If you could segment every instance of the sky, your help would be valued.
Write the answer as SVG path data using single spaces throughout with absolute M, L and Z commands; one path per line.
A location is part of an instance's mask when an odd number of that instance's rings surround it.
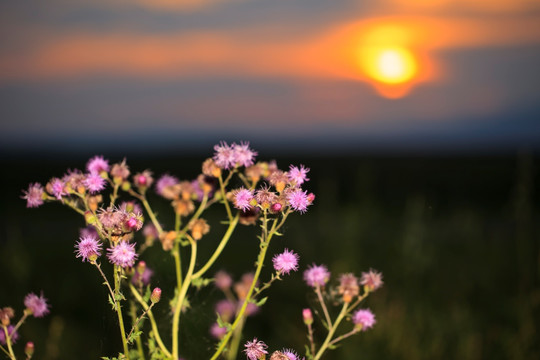
M 540 0 L 113 0 L 0 1 L 0 150 L 10 152 L 43 152 L 129 150 L 142 152 L 187 149 L 202 149 L 222 139 L 230 141 L 250 140 L 254 147 L 313 152 L 394 151 L 514 151 L 524 148 L 540 149 Z

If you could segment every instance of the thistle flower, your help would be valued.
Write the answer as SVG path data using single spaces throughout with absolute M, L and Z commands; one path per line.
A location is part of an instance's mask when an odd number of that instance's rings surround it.
M 27 191 L 22 190 L 24 194 L 21 198 L 26 200 L 27 202 L 27 208 L 34 208 L 38 207 L 44 203 L 43 199 L 44 191 L 42 185 L 38 183 L 33 183 L 35 184 L 30 184 Z
M 300 165 L 300 167 L 295 167 L 297 166 L 290 165 L 290 168 L 288 173 L 288 177 L 289 181 L 297 186 L 301 186 L 304 182 L 309 181 L 309 178 L 307 178 L 307 173 L 311 170 L 308 168 L 304 167 L 304 165 Z
M 153 275 L 153 271 L 149 268 L 145 266 L 142 272 L 136 271 L 134 273 L 131 280 L 134 285 L 141 283 L 145 286 L 150 284 L 151 278 Z
M 10 335 L 10 339 L 12 344 L 16 343 L 19 337 L 19 335 L 17 331 L 14 331 L 14 327 L 13 325 L 9 325 L 8 327 L 7 325 L 8 334 Z M 6 345 L 7 344 L 6 340 L 5 331 L 2 329 L 0 329 L 0 342 L 2 345 Z
M 205 219 L 196 219 L 198 220 L 191 221 L 189 224 L 189 229 L 194 240 L 199 240 L 203 237 L 202 236 L 208 233 L 210 229 L 210 227 Z
M 115 181 L 120 180 L 125 180 L 129 177 L 130 173 L 129 167 L 128 167 L 126 163 L 126 159 L 122 159 L 124 160 L 121 163 L 117 163 L 113 165 L 111 171 L 110 170 L 111 175 Z
M 232 279 L 230 275 L 226 272 L 222 270 L 219 270 L 214 276 L 215 283 L 216 287 L 217 287 L 223 291 L 225 291 L 231 287 L 232 283 Z
M 304 279 L 308 285 L 312 287 L 323 286 L 329 281 L 330 277 L 330 273 L 324 264 L 318 266 L 314 264 L 304 272 Z
M 245 211 L 251 208 L 252 206 L 251 202 L 253 199 L 253 192 L 252 190 L 242 187 L 238 189 L 237 189 L 232 192 L 234 199 L 234 206 L 238 209 Z
M 289 360 L 300 360 L 300 358 L 299 356 L 294 350 L 290 349 L 283 349 L 282 352 L 288 359 Z
M 76 169 L 77 170 L 68 170 L 67 174 L 62 177 L 62 181 L 64 182 L 66 189 L 71 190 L 76 191 L 81 193 L 84 192 L 86 186 L 85 186 L 84 182 L 87 176 L 80 171 Z
M 91 235 L 81 236 L 79 242 L 75 244 L 76 250 L 76 256 L 77 258 L 81 257 L 83 262 L 87 261 L 91 262 L 98 258 L 101 254 L 102 246 L 100 242 L 98 241 L 97 236 Z
M 124 212 L 129 213 L 133 213 L 138 216 L 142 216 L 143 215 L 143 211 L 141 205 L 135 201 L 124 201 L 119 205 L 119 209 Z
M 148 223 L 148 224 L 144 226 L 142 232 L 146 239 L 156 240 L 159 236 L 159 234 L 156 227 L 151 223 Z
M 50 193 L 59 200 L 61 200 L 63 195 L 64 196 L 68 194 L 65 190 L 65 184 L 62 180 L 57 178 L 53 178 L 49 183 L 50 187 Z M 49 186 L 48 189 L 49 191 Z
M 112 248 L 107 249 L 108 253 L 108 258 L 111 263 L 115 265 L 120 266 L 124 268 L 133 266 L 134 263 L 138 256 L 135 251 L 135 244 L 130 244 L 124 241 L 122 241 L 116 246 Z
M 264 357 L 264 356 L 269 353 L 266 351 L 267 346 L 264 342 L 256 340 L 258 339 L 254 337 L 253 341 L 248 342 L 244 345 L 245 347 L 244 351 L 246 355 L 249 360 L 258 360 Z
M 142 215 L 133 213 L 129 213 L 131 214 L 126 214 L 124 222 L 124 226 L 126 230 L 131 231 L 138 231 L 142 228 L 143 224 L 143 222 Z
M 149 188 L 152 184 L 154 180 L 152 176 L 152 172 L 148 170 L 144 170 L 143 172 L 135 174 L 133 178 L 133 181 L 136 186 L 140 189 L 144 189 Z
M 359 288 L 358 279 L 351 273 L 349 273 L 340 275 L 340 284 L 338 288 L 339 294 L 343 295 L 343 299 L 345 303 L 350 303 L 354 297 L 356 297 L 359 293 Z
M 84 237 L 91 236 L 95 238 L 98 238 L 98 234 L 97 230 L 94 226 L 90 225 L 89 226 L 82 228 L 79 229 L 79 235 L 81 238 Z
M 356 328 L 360 330 L 365 331 L 368 329 L 373 327 L 376 322 L 375 315 L 368 309 L 358 309 L 352 316 L 352 321 Z
M 105 229 L 113 231 L 117 229 L 121 229 L 126 217 L 126 213 L 118 209 L 113 207 L 105 209 L 101 209 L 98 215 L 99 222 L 101 222 Z
M 13 308 L 9 307 L 5 307 L 1 309 L 0 310 L 0 323 L 5 326 L 7 326 L 9 325 L 11 320 L 14 316 L 15 314 Z M 1 333 L 1 329 L 0 331 Z
M 376 290 L 382 286 L 383 284 L 382 278 L 382 274 L 370 268 L 369 272 L 363 272 L 361 275 L 360 284 L 364 286 L 365 291 L 367 291 L 371 292 Z
M 283 352 L 279 351 L 274 351 L 270 357 L 270 359 L 268 360 L 289 360 L 289 358 Z
M 224 299 L 217 302 L 214 309 L 216 313 L 220 316 L 222 320 L 227 322 L 227 321 L 231 320 L 234 315 L 236 312 L 236 305 L 232 302 L 228 300 Z
M 297 254 L 292 251 L 285 249 L 283 253 L 274 256 L 273 260 L 273 265 L 275 270 L 281 273 L 285 274 L 289 274 L 290 271 L 297 271 L 298 267 L 298 262 L 299 258 L 298 254 Z
M 313 322 L 313 317 L 311 309 L 307 308 L 304 308 L 302 312 L 302 316 L 303 318 L 304 324 L 309 325 L 311 325 Z
M 219 168 L 224 169 L 230 169 L 234 167 L 236 163 L 236 155 L 233 149 L 234 143 L 233 146 L 229 146 L 226 142 L 222 141 L 219 145 L 214 146 L 215 153 L 213 157 L 214 162 Z
M 255 199 L 260 206 L 264 209 L 264 208 L 268 208 L 277 200 L 277 196 L 274 192 L 270 191 L 267 187 L 264 187 L 256 191 L 255 195 Z
M 163 197 L 170 199 L 173 199 L 169 196 L 170 188 L 178 184 L 179 180 L 175 177 L 167 174 L 163 174 L 157 181 L 155 186 L 157 194 Z
M 48 309 L 47 299 L 44 298 L 42 293 L 39 297 L 35 293 L 31 293 L 26 296 L 24 300 L 24 304 L 26 307 L 28 312 L 30 312 L 34 317 L 39 318 L 43 317 L 49 313 L 49 307 Z
M 233 144 L 232 146 L 234 154 L 235 165 L 240 166 L 248 167 L 254 164 L 254 159 L 257 154 L 258 153 L 249 148 L 249 142 L 242 142 L 239 144 Z
M 102 172 L 108 172 L 110 168 L 108 160 L 106 160 L 101 156 L 95 156 L 89 160 L 86 166 L 88 172 L 92 174 L 99 174 Z
M 310 205 L 309 199 L 308 201 L 307 191 L 303 191 L 299 188 L 291 191 L 287 193 L 287 200 L 289 204 L 292 209 L 301 213 L 305 213 L 307 211 L 307 207 Z
M 161 297 L 162 290 L 160 288 L 156 287 L 157 288 L 154 288 L 151 294 L 151 295 L 150 299 L 152 303 L 157 303 L 160 301 Z
M 102 191 L 105 187 L 106 183 L 106 180 L 96 173 L 90 173 L 90 174 L 85 177 L 87 178 L 83 181 L 84 185 L 89 191 L 92 194 Z
M 27 359 L 29 359 L 33 356 L 35 348 L 35 346 L 33 342 L 27 342 L 25 346 L 25 351 L 24 349 L 25 354 L 27 357 Z
M 275 170 L 277 171 L 272 172 L 268 179 L 268 180 L 272 186 L 273 185 L 280 194 L 285 188 L 289 180 L 287 173 L 280 170 Z

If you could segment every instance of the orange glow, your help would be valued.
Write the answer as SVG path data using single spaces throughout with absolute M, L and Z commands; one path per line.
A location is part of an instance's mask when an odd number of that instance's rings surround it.
M 411 80 L 417 74 L 417 61 L 411 52 L 405 48 L 395 47 L 387 48 L 371 48 L 363 51 L 362 65 L 367 75 L 376 80 L 384 83 L 393 84 L 400 84 Z

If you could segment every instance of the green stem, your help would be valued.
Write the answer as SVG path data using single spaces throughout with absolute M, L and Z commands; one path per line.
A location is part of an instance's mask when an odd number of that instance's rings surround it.
M 242 339 L 242 334 L 245 321 L 246 318 L 244 317 L 236 329 L 235 329 L 233 338 L 231 341 L 231 345 L 226 355 L 228 360 L 235 360 L 237 356 L 239 346 Z
M 146 309 L 144 311 L 134 322 L 134 324 L 127 337 L 129 339 L 132 333 L 137 329 L 140 322 L 147 313 L 147 312 L 151 310 L 155 303 L 152 302 L 150 306 Z
M 324 313 L 327 324 L 327 327 L 329 330 L 332 326 L 332 322 L 330 317 L 320 289 L 320 286 L 317 284 L 315 288 L 315 291 L 317 295 L 319 301 Z
M 261 243 L 261 250 L 259 254 L 258 259 L 256 271 L 251 285 L 245 300 L 232 325 L 229 331 L 225 336 L 220 343 L 218 348 L 215 352 L 211 358 L 211 360 L 217 359 L 224 350 L 234 331 L 239 324 L 242 320 L 248 304 L 254 291 L 255 286 L 259 278 L 261 272 L 268 247 L 272 236 L 276 233 L 278 229 L 276 225 L 277 223 L 277 218 L 274 222 L 271 230 L 264 242 Z M 263 229 L 263 234 L 267 234 L 266 229 Z
M 178 359 L 178 352 L 179 348 L 178 343 L 179 323 L 180 315 L 183 303 L 188 290 L 192 280 L 192 276 L 196 260 L 197 252 L 197 242 L 190 237 L 188 237 L 191 245 L 191 255 L 189 267 L 177 300 L 173 314 L 172 347 L 173 359 L 176 360 Z
M 2 350 L 7 356 L 11 358 L 11 354 L 1 345 L 0 346 L 0 350 Z
M 312 325 L 310 324 L 305 325 L 308 327 L 308 337 L 310 344 L 311 355 L 312 357 L 315 353 L 315 346 L 313 336 L 313 332 Z
M 130 301 L 130 314 L 132 323 L 135 324 L 134 329 L 139 332 L 139 325 L 137 321 L 136 311 L 136 307 L 132 299 Z M 145 360 L 144 352 L 142 344 L 141 338 L 139 335 L 136 339 L 136 343 L 137 349 L 139 356 L 140 359 Z M 128 334 L 128 338 L 129 340 L 129 336 Z
M 29 315 L 25 310 L 23 314 L 23 315 L 19 321 L 13 329 L 13 333 L 15 333 L 24 322 Z
M 343 340 L 359 332 L 360 331 L 355 328 L 349 332 L 336 338 L 329 343 L 329 345 L 332 345 L 338 343 L 338 342 Z
M 68 201 L 66 201 L 65 204 L 67 205 L 78 213 L 84 216 L 85 215 L 84 211 L 80 209 L 76 206 L 70 202 Z
M 215 251 L 214 252 L 211 257 L 203 267 L 194 274 L 193 273 L 192 279 L 196 279 L 202 276 L 214 263 L 220 255 L 230 238 L 238 222 L 239 218 L 239 213 L 231 221 L 227 230 Z
M 175 261 L 175 269 L 177 281 L 177 289 L 180 290 L 182 286 L 182 274 L 181 265 L 180 250 L 179 243 L 175 241 L 174 246 L 172 253 L 173 256 Z
M 321 357 L 328 347 L 336 330 L 339 325 L 341 321 L 347 313 L 348 303 L 344 303 L 344 304 L 333 326 L 329 328 L 329 331 L 327 336 L 323 344 L 320 348 L 316 355 L 315 354 L 314 360 L 317 360 L 321 358 Z
M 161 350 L 166 356 L 170 358 L 172 356 L 165 346 L 160 336 L 155 319 L 151 310 L 149 309 L 148 314 L 151 324 L 153 333 L 157 343 Z M 133 285 L 129 284 L 132 293 L 136 299 L 139 303 L 146 311 L 149 307 Z
M 5 339 L 8 347 L 9 353 L 11 359 L 15 360 L 16 358 L 13 351 L 11 341 L 11 335 L 9 334 L 7 326 L 2 325 L 5 335 Z
M 147 200 L 145 196 L 137 193 L 133 191 L 130 191 L 130 194 L 138 198 L 142 203 L 149 216 L 159 235 L 163 234 L 163 229 L 157 219 Z
M 99 264 L 94 261 L 95 262 L 91 262 L 96 266 L 105 282 L 106 286 L 107 286 L 111 296 L 112 300 L 115 304 L 115 307 L 117 302 L 117 301 L 115 297 L 115 293 L 113 291 L 107 278 L 103 272 Z
M 121 309 L 120 300 L 115 299 L 115 307 L 118 317 L 119 325 L 121 333 L 122 340 L 124 352 L 127 360 L 129 360 L 129 351 L 125 331 L 124 323 Z M 120 281 L 119 266 L 115 265 L 114 267 L 115 289 L 115 294 L 117 298 L 120 293 Z
M 224 204 L 226 209 L 229 221 L 232 221 L 232 213 L 226 196 L 225 187 L 221 174 L 220 175 L 218 179 L 219 179 L 220 188 L 223 201 Z
M 110 198 L 110 205 L 111 207 L 114 206 L 115 203 L 118 196 L 118 190 L 120 185 L 115 183 L 114 186 L 113 193 Z

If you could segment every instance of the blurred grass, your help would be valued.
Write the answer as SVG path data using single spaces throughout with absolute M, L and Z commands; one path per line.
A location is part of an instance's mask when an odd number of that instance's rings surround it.
M 367 299 L 366 303 L 376 314 L 378 322 L 374 329 L 350 339 L 325 359 L 540 359 L 540 274 L 539 159 L 526 154 L 513 157 L 405 158 L 373 157 L 277 159 L 280 167 L 301 163 L 311 168 L 309 189 L 317 195 L 315 203 L 305 215 L 295 216 L 287 223 L 284 236 L 272 241 L 272 254 L 288 247 L 301 255 L 301 270 L 311 263 L 326 263 L 336 276 L 344 272 L 360 273 L 372 267 L 384 273 L 385 286 Z M 115 319 L 106 301 L 106 293 L 95 270 L 75 258 L 73 252 L 82 218 L 58 204 L 48 204 L 38 209 L 26 209 L 20 190 L 30 182 L 46 182 L 49 177 L 61 175 L 67 168 L 84 167 L 85 159 L 36 159 L 3 157 L 2 162 L 6 182 L 0 210 L 0 273 L 3 279 L 0 294 L 0 306 L 11 305 L 21 314 L 23 297 L 29 292 L 43 290 L 52 305 L 51 315 L 43 319 L 30 319 L 21 330 L 21 338 L 36 342 L 36 359 L 96 358 L 100 355 L 113 355 L 121 348 Z M 303 352 L 304 338 L 301 309 L 314 303 L 299 271 L 269 290 L 270 299 L 259 314 L 248 320 L 245 332 L 246 340 L 255 336 L 267 342 L 273 350 L 285 347 Z M 186 343 L 183 353 L 190 360 L 207 358 L 214 344 L 207 334 L 213 317 L 212 305 L 221 294 L 210 286 L 193 294 L 190 314 L 183 317 L 190 326 L 181 334 Z M 227 269 L 237 278 L 252 268 L 257 248 L 254 226 L 240 229 L 225 252 L 223 260 L 212 270 Z M 152 169 L 157 175 L 167 171 L 183 179 L 195 178 L 203 159 L 199 158 L 127 159 L 133 170 Z M 157 247 L 144 255 L 145 261 L 157 271 L 156 284 L 164 288 L 164 298 L 173 297 L 166 292 L 173 284 L 173 260 Z M 207 256 L 224 227 L 213 221 L 212 233 L 202 241 L 200 258 Z M 167 202 L 154 198 L 166 223 L 171 220 Z M 167 321 L 167 307 L 165 300 L 156 307 L 157 315 Z M 208 215 L 212 221 L 223 214 L 214 211 Z M 316 336 L 322 336 L 321 325 L 316 324 Z M 16 344 L 20 354 L 24 345 Z

